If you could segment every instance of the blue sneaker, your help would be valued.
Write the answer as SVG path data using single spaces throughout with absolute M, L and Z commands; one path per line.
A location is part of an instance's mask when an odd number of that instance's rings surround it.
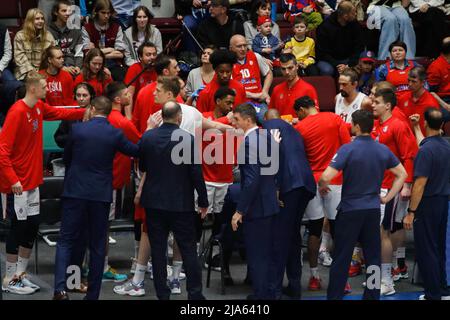
M 169 282 L 168 284 L 171 291 L 171 294 L 181 294 L 181 285 L 179 279 L 172 279 L 174 280 L 169 280 Z
M 129 277 L 125 274 L 121 274 L 117 273 L 117 271 L 111 267 L 109 267 L 107 271 L 103 273 L 103 280 L 106 281 L 112 280 L 115 282 L 122 282 L 127 280 L 128 278 Z

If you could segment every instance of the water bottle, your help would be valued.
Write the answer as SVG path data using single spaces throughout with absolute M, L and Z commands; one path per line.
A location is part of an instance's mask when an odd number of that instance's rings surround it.
M 106 38 L 105 32 L 104 34 L 102 31 L 100 38 L 99 44 L 99 48 L 101 49 L 105 48 Z

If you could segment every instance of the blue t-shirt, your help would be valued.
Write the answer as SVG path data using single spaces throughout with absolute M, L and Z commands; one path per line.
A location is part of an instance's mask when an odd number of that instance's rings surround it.
M 439 136 L 426 137 L 421 143 L 419 150 L 414 163 L 414 177 L 428 177 L 424 192 L 423 197 L 442 196 L 446 196 L 450 195 L 450 144 L 443 138 Z
M 369 209 L 376 209 L 380 208 L 380 190 L 385 170 L 395 167 L 400 163 L 393 153 L 386 146 L 375 141 L 369 136 L 358 136 L 352 143 L 346 144 L 339 149 L 331 161 L 330 166 L 338 171 L 343 170 L 343 181 L 341 201 L 337 209 L 344 212 Z

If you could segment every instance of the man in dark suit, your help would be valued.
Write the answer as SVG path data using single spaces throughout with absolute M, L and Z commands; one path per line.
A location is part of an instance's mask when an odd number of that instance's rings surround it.
M 247 253 L 248 269 L 252 282 L 254 294 L 247 298 L 251 299 L 274 299 L 269 287 L 273 252 L 275 218 L 279 211 L 275 178 L 278 168 L 273 166 L 278 165 L 276 152 L 272 153 L 270 149 L 272 146 L 270 133 L 259 129 L 256 124 L 256 112 L 253 106 L 249 104 L 242 104 L 235 108 L 234 113 L 235 125 L 244 131 L 245 136 L 238 153 L 238 160 L 241 176 L 241 192 L 236 211 L 231 221 L 234 232 L 238 227 L 238 223 L 243 223 L 244 240 Z
M 275 220 L 275 230 L 273 258 L 274 263 L 272 275 L 271 289 L 276 299 L 281 298 L 284 273 L 286 268 L 289 284 L 289 296 L 300 298 L 301 290 L 300 286 L 301 280 L 301 237 L 300 228 L 304 212 L 309 202 L 316 194 L 316 183 L 306 156 L 302 137 L 292 126 L 285 121 L 280 119 L 277 109 L 270 109 L 267 113 L 267 119 L 263 124 L 263 128 L 270 131 L 274 130 L 278 131 L 280 136 L 279 149 L 279 169 L 276 177 L 279 190 L 279 198 L 282 204 L 280 211 Z
M 194 188 L 198 194 L 198 208 L 203 219 L 206 214 L 208 205 L 206 188 L 200 163 L 196 158 L 198 149 L 194 148 L 194 136 L 179 127 L 182 120 L 182 110 L 180 105 L 173 101 L 169 101 L 163 106 L 161 114 L 163 119 L 163 124 L 155 129 L 147 131 L 143 136 L 140 143 L 140 170 L 147 175 L 142 191 L 141 204 L 145 209 L 150 243 L 152 248 L 152 260 L 155 290 L 158 298 L 162 300 L 169 300 L 171 292 L 166 282 L 167 276 L 167 259 L 166 254 L 169 231 L 172 231 L 181 253 L 187 276 L 187 283 L 188 299 L 197 300 L 205 299 L 202 293 L 201 268 L 197 259 L 194 216 L 195 212 L 194 199 Z
M 106 97 L 100 96 L 93 100 L 91 109 L 92 119 L 87 122 L 74 124 L 65 148 L 64 157 L 66 168 L 63 197 L 63 212 L 61 224 L 60 238 L 58 242 L 55 260 L 55 285 L 54 300 L 60 300 L 69 299 L 66 290 L 66 272 L 71 260 L 71 255 L 81 230 L 88 228 L 90 257 L 88 283 L 88 290 L 85 300 L 96 300 L 99 296 L 103 274 L 109 211 L 112 200 L 112 177 L 113 160 L 117 151 L 130 156 L 138 156 L 139 150 L 138 146 L 128 141 L 121 131 L 110 125 L 107 119 L 112 107 L 111 103 Z

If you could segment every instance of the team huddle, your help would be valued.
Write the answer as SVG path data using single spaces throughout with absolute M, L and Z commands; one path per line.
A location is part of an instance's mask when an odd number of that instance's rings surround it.
M 0 187 L 3 215 L 12 222 L 6 241 L 6 273 L 2 281 L 2 291 L 22 295 L 32 294 L 40 289 L 26 272 L 39 227 L 40 200 L 39 187 L 44 182 L 43 121 L 62 120 L 54 135 L 55 142 L 62 148 L 65 168 L 61 226 L 55 254 L 54 300 L 69 300 L 68 291 L 85 293 L 88 300 L 99 300 L 103 279 L 122 282 L 112 289 L 118 295 L 145 296 L 144 275 L 150 273 L 158 299 L 167 300 L 172 295 L 181 293 L 181 281 L 186 279 L 187 299 L 204 300 L 199 246 L 204 220 L 208 215 L 213 222 L 210 241 L 220 242 L 222 251 L 219 266 L 209 251 L 206 263 L 222 270 L 225 285 L 234 285 L 230 270 L 231 257 L 236 241 L 243 243 L 247 265 L 247 282 L 251 284 L 250 300 L 301 299 L 301 280 L 303 263 L 301 225 L 308 229 L 307 258 L 310 270 L 307 290 L 321 290 L 324 285 L 317 265 L 330 266 L 327 299 L 339 300 L 352 291 L 347 278 L 366 273 L 363 298 L 376 300 L 396 293 L 395 282 L 410 277 L 405 255 L 406 231 L 414 228 L 415 256 L 424 285 L 422 300 L 450 300 L 446 271 L 446 235 L 450 189 L 450 145 L 441 135 L 450 108 L 441 92 L 448 80 L 439 80 L 436 74 L 443 59 L 450 60 L 450 38 L 443 39 L 441 56 L 427 69 L 406 58 L 408 47 L 401 41 L 393 41 L 388 48 L 391 58 L 375 69 L 375 59 L 370 51 L 360 52 L 357 68 L 344 63 L 335 66 L 339 92 L 335 98 L 334 112 L 321 110 L 321 85 L 312 85 L 302 76 L 314 71 L 296 56 L 297 51 L 288 47 L 274 60 L 267 51 L 250 50 L 245 36 L 232 34 L 226 48 L 202 47 L 200 67 L 191 71 L 185 81 L 181 76 L 177 58 L 161 53 L 159 45 L 146 38 L 128 56 L 119 48 L 127 35 L 120 31 L 122 41 L 113 45 L 108 29 L 106 37 L 96 28 L 103 24 L 110 28 L 111 3 L 101 0 L 97 3 L 95 21 L 82 28 L 83 36 L 89 35 L 81 68 L 64 66 L 66 51 L 52 42 L 43 50 L 39 70 L 26 70 L 15 101 L 9 109 L 0 133 Z M 132 183 L 134 187 L 135 250 L 131 268 L 132 277 L 116 272 L 108 260 L 110 222 L 121 214 L 124 189 Z M 68 269 L 73 266 L 81 268 L 83 281 L 76 289 L 68 286 Z M 68 5 L 66 0 L 58 0 L 53 10 L 56 27 L 62 24 Z M 44 21 L 43 12 L 31 8 L 36 29 Z M 354 5 L 344 1 L 338 14 L 353 15 Z M 136 21 L 149 13 L 142 5 L 135 10 Z M 284 79 L 271 89 L 276 67 Z M 307 27 L 306 19 L 294 18 L 293 28 Z M 271 20 L 260 16 L 258 31 Z M 132 61 L 127 69 L 116 63 L 121 59 Z M 226 6 L 220 1 L 214 1 L 214 7 Z M 286 274 L 288 287 L 282 286 Z M 381 276 L 373 282 L 373 274 Z

